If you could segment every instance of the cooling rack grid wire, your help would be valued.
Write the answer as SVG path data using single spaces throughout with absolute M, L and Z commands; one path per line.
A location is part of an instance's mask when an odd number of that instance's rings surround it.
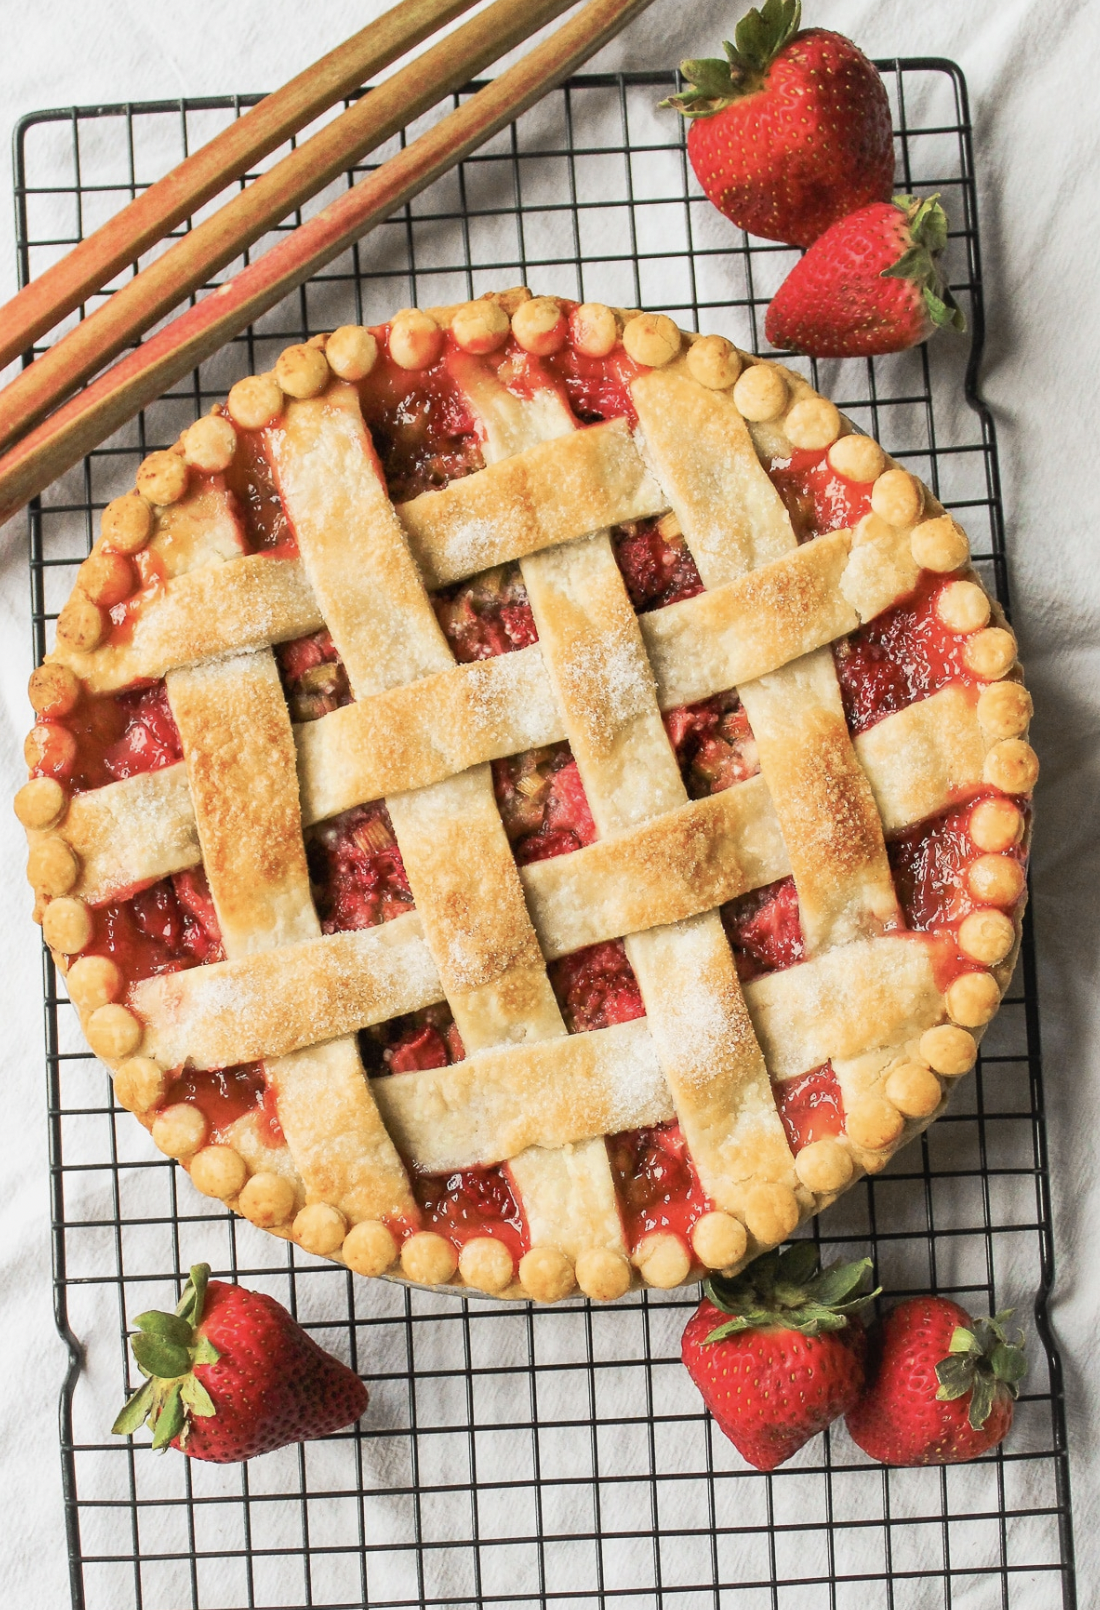
M 660 1610 L 987 1610 L 1075 1604 L 1061 1372 L 1044 1310 L 1053 1272 L 1033 958 L 1029 930 L 1016 980 L 951 1111 L 880 1176 L 856 1187 L 812 1227 L 827 1256 L 872 1251 L 888 1294 L 938 1288 L 980 1313 L 1014 1305 L 1031 1333 L 1032 1368 L 1007 1448 L 972 1466 L 893 1472 L 869 1464 L 838 1427 L 770 1477 L 751 1471 L 712 1425 L 678 1360 L 680 1333 L 697 1293 L 635 1295 L 604 1311 L 577 1300 L 543 1312 L 359 1281 L 214 1209 L 119 1108 L 43 955 L 57 1323 L 73 1359 L 61 1396 L 61 1448 L 74 1606 L 95 1610 L 310 1606 L 618 1606 Z M 38 659 L 107 500 L 130 486 L 137 462 L 289 342 L 349 320 L 375 322 L 400 305 L 448 302 L 506 284 L 668 311 L 681 322 L 761 348 L 763 307 L 793 259 L 788 249 L 744 239 L 703 201 L 687 164 L 680 118 L 655 110 L 671 74 L 577 77 L 280 306 L 49 490 L 28 515 L 33 634 Z M 372 1404 L 358 1428 L 237 1467 L 207 1466 L 109 1437 L 112 1416 L 130 1386 L 125 1317 L 175 1300 L 177 1272 L 200 1258 L 284 1301 L 322 1344 L 346 1358 L 370 1381 Z M 966 83 L 953 63 L 923 59 L 880 63 L 893 101 L 902 188 L 941 192 L 952 223 L 949 273 L 971 332 L 895 358 L 821 364 L 815 382 L 931 485 L 968 528 L 980 568 L 1007 603 L 994 424 L 975 391 L 984 322 Z M 37 112 L 18 126 L 15 149 L 20 274 L 24 282 L 258 97 L 224 98 Z

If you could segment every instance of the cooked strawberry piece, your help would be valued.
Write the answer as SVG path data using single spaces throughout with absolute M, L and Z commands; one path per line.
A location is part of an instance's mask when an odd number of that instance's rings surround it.
M 374 926 L 411 910 L 414 902 L 385 804 L 379 802 L 357 807 L 321 825 L 306 844 L 311 883 L 324 934 Z
M 887 715 L 896 713 L 956 680 L 974 681 L 962 658 L 967 636 L 947 632 L 935 614 L 936 597 L 945 584 L 944 577 L 923 573 L 912 595 L 832 647 L 847 720 L 852 733 L 858 734 Z
M 537 630 L 518 565 L 508 565 L 486 572 L 474 580 L 434 594 L 433 602 L 439 621 L 458 662 L 468 663 L 521 649 L 537 641 Z
M 796 1153 L 816 1140 L 841 1133 L 843 1129 L 843 1106 L 840 1088 L 831 1064 L 827 1063 L 794 1078 L 772 1083 L 778 1111 L 792 1151 Z
M 493 762 L 494 789 L 505 829 L 519 865 L 568 853 L 594 841 L 597 835 L 579 772 L 566 742 Z
M 569 1031 L 579 1033 L 602 1028 L 644 1016 L 645 1010 L 637 980 L 626 956 L 622 940 L 612 940 L 582 949 L 551 964 L 549 973 Z
M 721 916 L 733 951 L 739 977 L 746 982 L 770 972 L 792 966 L 802 959 L 804 946 L 798 907 L 798 899 L 793 878 L 787 878 L 738 897 L 721 908 Z
M 832 531 L 853 528 L 863 516 L 871 512 L 871 485 L 854 482 L 836 473 L 831 467 L 825 450 L 799 450 L 788 460 L 772 461 L 768 466 L 768 473 L 790 516 L 795 533 L 800 543 Z
M 203 870 L 194 869 L 155 883 L 124 901 L 112 902 L 94 911 L 94 934 L 84 953 L 111 957 L 117 962 L 127 983 L 224 959 L 219 928 Z
M 593 358 L 579 352 L 571 342 L 566 342 L 559 352 L 541 361 L 545 371 L 561 384 L 574 414 L 583 423 L 593 423 L 624 416 L 633 426 L 638 419 L 629 388 L 640 368 L 619 345 L 607 358 Z
M 421 1210 L 422 1226 L 446 1237 L 458 1248 L 471 1238 L 487 1235 L 503 1240 L 517 1262 L 529 1246 L 528 1233 L 519 1202 L 511 1186 L 505 1165 L 452 1172 L 444 1176 L 412 1173 L 413 1190 Z
M 436 1028 L 425 1023 L 405 1037 L 390 1051 L 388 1060 L 391 1071 L 396 1074 L 446 1066 L 450 1060 L 446 1043 Z
M 635 611 L 642 612 L 694 596 L 704 590 L 693 558 L 681 534 L 670 534 L 667 520 L 647 519 L 618 526 L 612 533 L 615 556 L 627 587 Z
M 617 1134 L 607 1139 L 608 1154 L 618 1191 L 628 1243 L 632 1251 L 644 1235 L 656 1230 L 668 1230 L 686 1239 L 693 1225 L 711 1206 L 697 1176 L 679 1124 L 674 1121 L 667 1124 Z
M 161 681 L 145 688 L 114 695 L 83 695 L 77 707 L 63 722 L 39 723 L 70 737 L 67 743 L 56 746 L 61 765 L 36 767 L 38 773 L 63 777 L 74 793 L 102 787 L 109 783 L 173 765 L 183 759 L 180 738 L 168 704 L 165 683 Z
M 664 716 L 665 727 L 676 754 L 689 796 L 694 799 L 705 798 L 755 774 L 759 769 L 756 747 L 747 716 L 736 693 L 731 690 L 695 704 L 676 708 Z
M 465 1050 L 456 1024 L 446 1003 L 442 1002 L 359 1031 L 359 1044 L 364 1066 L 372 1076 L 412 1072 L 425 1068 L 445 1066 L 464 1060 Z

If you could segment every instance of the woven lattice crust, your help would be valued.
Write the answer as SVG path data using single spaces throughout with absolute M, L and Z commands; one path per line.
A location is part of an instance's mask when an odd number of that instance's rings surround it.
M 552 1301 L 576 1289 L 607 1299 L 642 1281 L 665 1287 L 745 1260 L 777 1242 L 933 1120 L 973 1057 L 1014 964 L 1023 892 L 1021 865 L 1035 763 L 1013 640 L 969 568 L 966 538 L 933 497 L 790 370 L 681 332 L 667 319 L 508 293 L 456 308 L 402 314 L 380 332 L 348 328 L 282 355 L 274 373 L 240 383 L 227 403 L 141 467 L 137 492 L 108 506 L 103 533 L 59 619 L 57 645 L 32 683 L 31 780 L 16 801 L 30 840 L 37 913 L 93 1048 L 115 1072 L 117 1093 L 204 1190 L 274 1232 L 362 1272 Z M 440 372 L 467 412 L 479 461 L 394 504 L 360 405 L 376 375 Z M 306 842 L 341 813 L 384 801 L 415 908 L 377 925 L 321 930 Z M 832 651 L 923 590 L 950 652 L 939 680 L 852 732 Z M 594 826 L 587 847 L 516 866 L 489 765 L 568 741 Z M 159 880 L 203 868 L 222 949 L 196 967 L 129 974 L 123 954 L 99 943 L 106 913 Z M 79 712 L 163 678 L 182 760 L 79 787 Z M 603 1138 L 673 1124 L 684 1137 L 701 1205 L 677 1228 L 631 1231 Z M 457 663 L 430 594 L 518 561 L 538 640 L 496 657 Z M 734 688 L 750 728 L 760 769 L 716 793 L 689 799 L 664 716 Z M 407 1168 L 432 1176 L 501 1164 L 522 1215 L 522 1243 L 426 1230 Z M 546 964 L 621 939 L 646 1015 L 569 1034 Z M 742 984 L 719 909 L 793 877 L 800 956 Z M 636 614 L 608 531 L 658 519 L 690 556 L 704 591 Z M 972 811 L 936 894 L 948 915 L 916 932 L 900 901 L 886 840 L 951 821 Z M 356 1033 L 445 1004 L 465 1059 L 368 1079 Z M 771 467 L 803 455 L 864 490 L 868 513 L 801 543 Z M 274 648 L 328 630 L 351 700 L 294 723 Z M 181 1075 L 261 1062 L 276 1128 L 254 1109 L 221 1126 L 169 1090 Z M 229 469 L 245 450 L 265 465 L 290 541 L 249 552 Z M 775 1092 L 827 1066 L 844 1114 L 833 1131 L 797 1145 Z M 622 406 L 577 420 L 556 353 L 618 385 Z

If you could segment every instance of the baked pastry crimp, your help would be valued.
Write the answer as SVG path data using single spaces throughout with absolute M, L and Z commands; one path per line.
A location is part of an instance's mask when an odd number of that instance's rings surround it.
M 641 1282 L 668 1288 L 768 1249 L 929 1123 L 969 1068 L 1015 962 L 1035 761 L 1014 639 L 969 566 L 966 535 L 920 483 L 789 369 L 679 331 L 670 319 L 513 291 L 295 345 L 139 469 L 136 490 L 112 502 L 57 625 L 57 645 L 31 679 L 30 780 L 18 795 L 39 919 L 94 1051 L 113 1069 L 116 1094 L 203 1191 L 275 1233 L 361 1273 L 551 1302 L 575 1291 L 611 1300 Z

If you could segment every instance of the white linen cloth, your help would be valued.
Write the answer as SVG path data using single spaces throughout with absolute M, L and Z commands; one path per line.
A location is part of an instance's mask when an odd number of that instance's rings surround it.
M 1038 798 L 1034 872 L 1058 1266 L 1053 1313 L 1065 1360 L 1082 1604 L 1100 1573 L 1100 1399 L 1092 1334 L 1100 1285 L 1093 1252 L 1100 1215 L 1100 992 L 1097 988 L 1100 736 L 1100 565 L 1097 546 L 1098 303 L 1094 269 L 1100 250 L 1100 137 L 1095 110 L 1100 8 L 1086 0 L 980 0 L 964 7 L 955 0 L 807 0 L 805 22 L 850 33 L 870 55 L 941 55 L 959 61 L 968 78 L 973 112 L 989 328 L 982 384 L 998 423 L 1016 627 L 1036 705 L 1035 741 L 1044 765 Z M 0 1207 L 0 1366 L 4 1371 L 6 1412 L 0 1425 L 0 1514 L 5 1515 L 7 1602 L 59 1607 L 68 1601 L 56 1426 L 56 1397 L 65 1362 L 51 1318 L 46 1135 L 37 943 L 29 924 L 23 836 L 4 802 L 23 779 L 21 744 L 30 719 L 24 690 L 30 662 L 24 517 L 0 531 L 0 909 L 5 912 L 0 998 L 6 1029 Z M 273 88 L 385 8 L 375 0 L 336 0 L 306 8 L 297 0 L 244 0 L 232 7 L 210 0 L 38 1 L 33 7 L 7 2 L 0 55 L 0 118 L 5 136 L 24 112 L 44 107 Z M 744 6 L 660 0 L 597 60 L 601 68 L 665 67 L 688 55 L 714 54 Z M 10 199 L 0 206 L 0 298 L 16 290 Z M 1052 1585 L 1040 1576 L 1017 1602 L 1051 1606 Z M 10 198 L 11 173 L 4 168 L 0 188 Z

